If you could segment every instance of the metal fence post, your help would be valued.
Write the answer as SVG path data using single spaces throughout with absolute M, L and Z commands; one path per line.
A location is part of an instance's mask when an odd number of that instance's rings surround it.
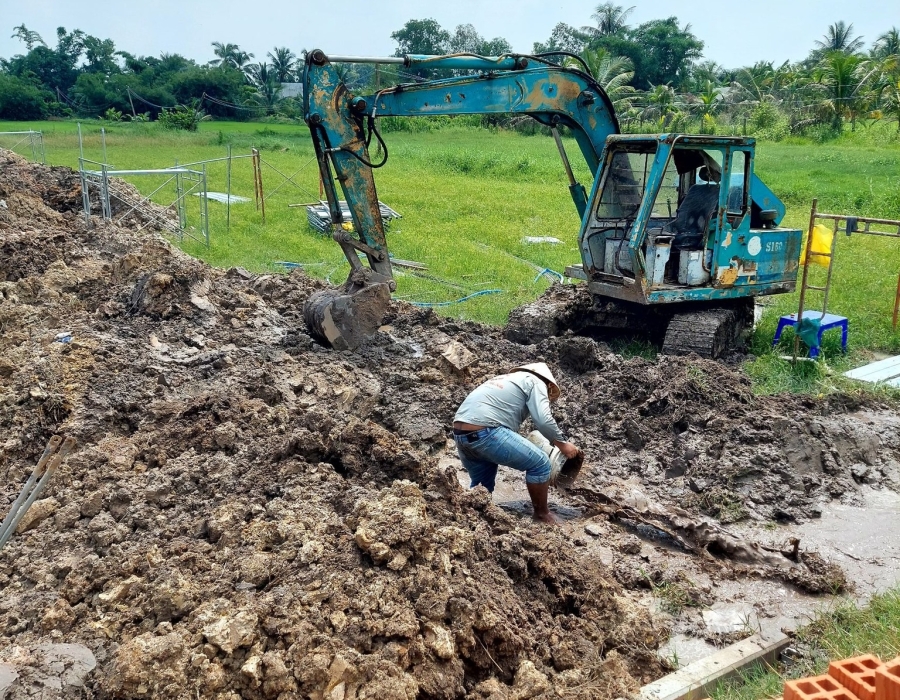
M 86 225 L 90 227 L 90 205 L 89 182 L 84 169 L 84 162 L 83 158 L 79 158 L 79 171 L 81 180 L 83 204 Z
M 232 149 L 230 143 L 227 147 L 226 179 L 227 189 L 226 212 L 226 231 L 230 231 L 230 215 L 231 193 L 231 180 L 232 158 Z
M 105 221 L 111 220 L 111 208 L 109 196 L 109 184 L 108 167 L 106 163 L 102 163 L 102 170 L 101 197 L 102 214 Z
M 201 206 L 202 228 L 205 239 L 206 247 L 209 248 L 210 244 L 208 209 L 207 165 L 204 162 L 202 172 L 202 189 Z

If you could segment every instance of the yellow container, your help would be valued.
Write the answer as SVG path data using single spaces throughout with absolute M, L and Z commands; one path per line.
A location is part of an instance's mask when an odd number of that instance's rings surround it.
M 816 224 L 806 238 L 801 251 L 800 260 L 802 265 L 806 259 L 806 247 L 811 238 L 811 245 L 809 259 L 809 263 L 828 268 L 834 237 L 833 230 L 822 224 Z

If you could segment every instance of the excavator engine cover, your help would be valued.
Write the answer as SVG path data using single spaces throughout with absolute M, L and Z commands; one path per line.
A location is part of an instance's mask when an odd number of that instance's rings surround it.
M 304 320 L 313 338 L 338 350 L 354 350 L 368 337 L 374 334 L 382 324 L 383 319 L 389 308 L 391 299 L 391 287 L 389 279 L 368 270 L 356 270 L 342 287 L 319 291 L 310 296 L 304 306 Z

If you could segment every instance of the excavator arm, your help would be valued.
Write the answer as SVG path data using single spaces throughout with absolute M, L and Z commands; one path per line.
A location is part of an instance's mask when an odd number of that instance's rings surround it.
M 580 217 L 584 216 L 587 201 L 584 187 L 576 181 L 556 129 L 560 125 L 570 128 L 592 175 L 596 175 L 607 136 L 620 132 L 613 107 L 603 88 L 585 72 L 555 65 L 543 58 L 517 55 L 482 57 L 467 54 L 379 58 L 331 57 L 316 49 L 307 55 L 303 73 L 305 121 L 309 126 L 332 219 L 334 237 L 351 265 L 350 277 L 341 290 L 330 290 L 313 295 L 304 310 L 307 323 L 314 335 L 339 349 L 352 349 L 379 324 L 394 285 L 389 254 L 373 173 L 387 161 L 388 149 L 376 127 L 376 118 L 387 116 L 425 116 L 475 114 L 526 114 L 552 129 L 568 175 L 569 188 Z M 335 63 L 402 63 L 406 68 L 423 67 L 442 70 L 476 71 L 454 77 L 389 87 L 372 95 L 354 95 L 344 83 Z M 336 180 L 348 205 L 352 222 L 344 221 Z M 366 254 L 368 269 L 360 262 L 359 252 Z

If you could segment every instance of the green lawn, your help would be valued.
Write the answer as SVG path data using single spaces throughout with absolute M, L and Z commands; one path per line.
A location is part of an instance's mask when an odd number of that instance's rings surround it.
M 546 276 L 536 280 L 535 266 L 561 271 L 577 259 L 578 220 L 554 144 L 550 138 L 463 127 L 423 133 L 387 132 L 390 162 L 375 174 L 380 198 L 403 215 L 388 231 L 390 250 L 395 256 L 428 264 L 427 276 L 398 269 L 398 298 L 430 302 L 449 301 L 483 289 L 499 289 L 503 292 L 440 309 L 444 314 L 502 324 L 511 309 L 538 296 L 550 283 Z M 304 209 L 287 206 L 319 199 L 318 175 L 306 126 L 296 125 L 205 121 L 196 134 L 167 132 L 152 124 L 107 124 L 107 160 L 117 168 L 154 168 L 224 157 L 229 144 L 235 156 L 247 156 L 253 146 L 262 151 L 267 223 L 252 203 L 232 206 L 230 231 L 225 228 L 225 206 L 210 201 L 211 245 L 209 249 L 186 240 L 184 247 L 189 252 L 219 266 L 242 265 L 254 271 L 275 271 L 275 260 L 304 263 L 311 274 L 341 282 L 349 269 L 336 245 L 308 228 Z M 788 206 L 787 224 L 806 229 L 812 197 L 818 197 L 820 211 L 900 220 L 900 146 L 895 139 L 880 146 L 850 137 L 831 143 L 759 143 L 755 170 Z M 900 353 L 900 335 L 891 329 L 891 316 L 900 263 L 900 240 L 840 235 L 829 310 L 850 317 L 850 354 L 841 357 L 836 333 L 826 341 L 824 355 L 837 370 L 865 361 L 875 353 Z M 826 379 L 821 368 L 789 368 L 776 358 L 789 349 L 789 340 L 773 355 L 767 351 L 779 315 L 796 310 L 796 294 L 767 298 L 767 312 L 753 340 L 754 351 L 762 357 L 750 369 L 762 391 L 793 389 L 815 390 Z M 78 167 L 78 144 L 74 122 L 13 123 L 0 121 L 0 131 L 32 128 L 43 131 L 49 163 Z M 233 161 L 232 193 L 253 197 L 253 182 L 249 158 Z M 83 123 L 85 158 L 102 161 L 100 122 Z M 226 166 L 223 162 L 207 165 L 210 191 L 226 191 Z M 524 245 L 523 236 L 555 236 L 564 242 L 559 245 Z M 573 141 L 567 144 L 580 178 L 590 183 Z M 145 194 L 158 187 L 160 180 L 131 178 Z M 170 204 L 175 194 L 166 190 L 153 198 L 159 203 Z M 193 201 L 188 222 L 196 225 L 199 204 Z M 17 149 L 25 155 L 31 150 L 25 143 Z M 10 144 L 10 137 L 0 137 L 0 146 Z M 807 307 L 820 303 L 814 294 Z

